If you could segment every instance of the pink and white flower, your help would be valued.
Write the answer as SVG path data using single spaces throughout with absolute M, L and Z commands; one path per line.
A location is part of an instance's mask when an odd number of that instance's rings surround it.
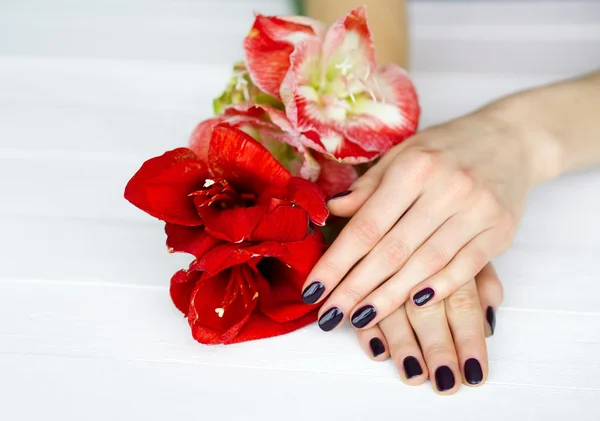
M 366 8 L 362 7 L 352 11 L 334 24 L 325 32 L 321 29 L 320 23 L 307 18 L 291 17 L 269 17 L 257 15 L 253 26 L 244 42 L 246 67 L 253 83 L 262 91 L 283 102 L 285 113 L 294 133 L 294 140 L 311 149 L 329 156 L 340 162 L 355 164 L 372 160 L 413 134 L 417 128 L 420 110 L 415 89 L 406 72 L 398 66 L 392 65 L 377 67 L 373 42 L 367 23 Z

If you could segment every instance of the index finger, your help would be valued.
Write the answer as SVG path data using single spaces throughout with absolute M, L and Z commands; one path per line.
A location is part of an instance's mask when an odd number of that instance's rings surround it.
M 366 255 L 393 226 L 418 197 L 422 190 L 424 169 L 416 167 L 415 163 L 406 157 L 400 161 L 389 167 L 380 185 L 341 232 L 339 236 L 314 267 L 304 285 L 303 294 L 304 301 L 309 304 L 317 303 L 331 293 L 356 263 Z

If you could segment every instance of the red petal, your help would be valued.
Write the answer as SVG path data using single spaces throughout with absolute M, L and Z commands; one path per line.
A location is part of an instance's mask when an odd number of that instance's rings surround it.
M 254 312 L 240 332 L 232 340 L 226 343 L 232 344 L 283 335 L 301 328 L 316 321 L 318 314 L 318 308 L 300 318 L 286 323 L 280 323 L 273 320 L 258 311 Z
M 311 221 L 317 225 L 324 226 L 329 215 L 329 211 L 326 205 L 326 196 L 322 189 L 314 183 L 297 177 L 293 177 L 288 185 L 286 199 L 299 206 L 305 210 L 309 215 Z
M 197 127 L 194 130 L 189 141 L 189 148 L 197 155 L 198 159 L 206 163 L 208 159 L 208 152 L 213 128 L 222 121 L 218 118 L 212 118 L 199 123 Z
M 347 190 L 358 177 L 355 167 L 351 165 L 339 163 L 321 154 L 315 154 L 315 157 L 321 166 L 321 173 L 316 183 L 324 192 L 328 198 L 340 192 Z
M 201 225 L 202 221 L 195 208 L 193 201 L 187 195 L 202 186 L 208 174 L 205 166 L 190 149 L 178 148 L 146 161 L 128 183 L 125 190 L 125 198 L 137 207 L 151 215 L 166 222 L 182 225 L 191 226 Z
M 205 225 L 206 231 L 212 236 L 218 239 L 235 243 L 239 243 L 248 239 L 266 213 L 266 208 L 262 206 L 255 206 L 246 208 L 220 209 L 215 209 L 215 206 L 204 206 L 197 209 L 201 216 Z
M 194 262 L 190 266 L 190 270 L 201 271 L 214 275 L 231 267 L 236 265 L 240 265 L 255 259 L 259 259 L 262 257 L 272 257 L 290 260 L 287 248 L 280 244 L 275 242 L 264 242 L 256 245 L 242 244 L 224 244 L 208 251 L 202 258 Z
M 206 252 L 222 243 L 223 242 L 206 233 L 204 227 L 189 227 L 167 223 L 165 227 L 165 231 L 167 235 L 167 246 L 171 252 L 182 252 L 191 254 L 197 258 L 201 258 Z
M 237 266 L 228 271 L 222 272 L 215 276 L 198 283 L 192 294 L 188 319 L 194 338 L 202 344 L 216 344 L 232 342 L 251 317 L 257 303 L 254 286 L 253 274 L 247 266 Z
M 180 270 L 173 275 L 170 282 L 170 295 L 175 306 L 186 316 L 188 315 L 190 303 L 191 295 L 199 275 L 197 272 L 193 273 L 189 273 L 184 270 Z
M 325 243 L 325 239 L 319 230 L 315 230 L 315 232 L 309 235 L 302 241 L 286 243 L 281 246 L 287 251 L 280 254 L 277 258 L 291 267 L 300 274 L 300 278 L 296 287 L 300 288 L 304 282 L 306 277 L 323 254 L 328 246 Z
M 252 234 L 249 240 L 254 242 L 269 241 L 285 242 L 298 241 L 304 238 L 307 234 L 309 221 L 307 212 L 301 208 L 289 206 L 279 206 L 264 216 Z
M 288 267 L 283 263 L 274 259 L 265 259 L 259 264 L 260 272 L 254 277 L 259 297 L 259 307 L 260 311 L 271 319 L 282 324 L 299 318 L 314 310 L 314 306 L 306 305 L 301 299 L 301 287 L 305 279 L 300 277 L 299 273 Z
M 289 56 L 294 48 L 294 44 L 305 38 L 317 36 L 317 24 L 313 21 L 306 19 L 279 17 L 269 17 L 258 14 L 252 28 L 244 40 L 245 62 L 251 78 L 255 85 L 279 99 L 279 88 L 289 67 Z
M 290 174 L 269 152 L 266 148 L 250 136 L 239 130 L 223 125 L 219 125 L 213 129 L 209 153 L 209 160 L 211 169 L 214 175 L 225 178 L 233 185 L 252 192 L 259 193 L 268 186 L 285 186 L 289 180 Z

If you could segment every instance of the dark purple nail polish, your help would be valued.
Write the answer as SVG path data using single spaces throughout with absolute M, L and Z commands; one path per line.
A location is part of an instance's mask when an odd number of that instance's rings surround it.
M 405 374 L 407 379 L 411 379 L 411 378 L 419 376 L 423 374 L 422 368 L 419 362 L 414 356 L 409 356 L 404 359 L 403 364 Z
M 332 200 L 340 198 L 347 196 L 352 193 L 352 190 L 347 190 L 336 194 L 332 196 L 329 200 Z
M 351 321 L 353 325 L 357 328 L 362 328 L 366 326 L 376 317 L 377 313 L 375 309 L 372 305 L 366 305 L 357 310 L 352 316 Z
M 344 316 L 341 310 L 337 307 L 333 307 L 327 311 L 319 318 L 318 323 L 319 326 L 323 331 L 328 332 L 332 330 L 340 323 Z
M 307 287 L 306 287 L 302 293 L 302 298 L 303 302 L 310 305 L 316 303 L 320 297 L 321 297 L 325 290 L 324 285 L 320 281 L 316 281 L 312 283 Z
M 415 294 L 413 298 L 413 302 L 418 306 L 422 306 L 428 302 L 434 297 L 435 293 L 433 289 L 428 287 L 422 290 Z
M 491 306 L 487 308 L 486 313 L 486 319 L 489 325 L 491 330 L 491 334 L 493 335 L 495 330 L 496 322 L 495 314 L 494 310 Z
M 455 384 L 455 378 L 453 373 L 451 369 L 447 366 L 440 366 L 435 372 L 435 378 L 437 389 L 441 392 L 452 389 Z
M 483 374 L 481 366 L 477 359 L 471 358 L 465 362 L 464 367 L 465 378 L 470 385 L 476 385 L 480 383 L 483 379 Z
M 385 348 L 383 342 L 378 338 L 372 338 L 369 343 L 370 348 L 374 357 L 376 357 L 384 353 L 385 352 Z

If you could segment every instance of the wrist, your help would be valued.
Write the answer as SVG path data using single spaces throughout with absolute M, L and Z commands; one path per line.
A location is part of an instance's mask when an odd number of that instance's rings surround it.
M 563 158 L 564 154 L 563 147 L 559 139 L 543 124 L 543 104 L 537 104 L 530 92 L 523 92 L 499 100 L 481 109 L 477 113 L 483 113 L 497 124 L 506 137 L 513 139 L 517 144 L 526 164 L 529 169 L 530 179 L 532 186 L 557 177 L 563 172 Z

